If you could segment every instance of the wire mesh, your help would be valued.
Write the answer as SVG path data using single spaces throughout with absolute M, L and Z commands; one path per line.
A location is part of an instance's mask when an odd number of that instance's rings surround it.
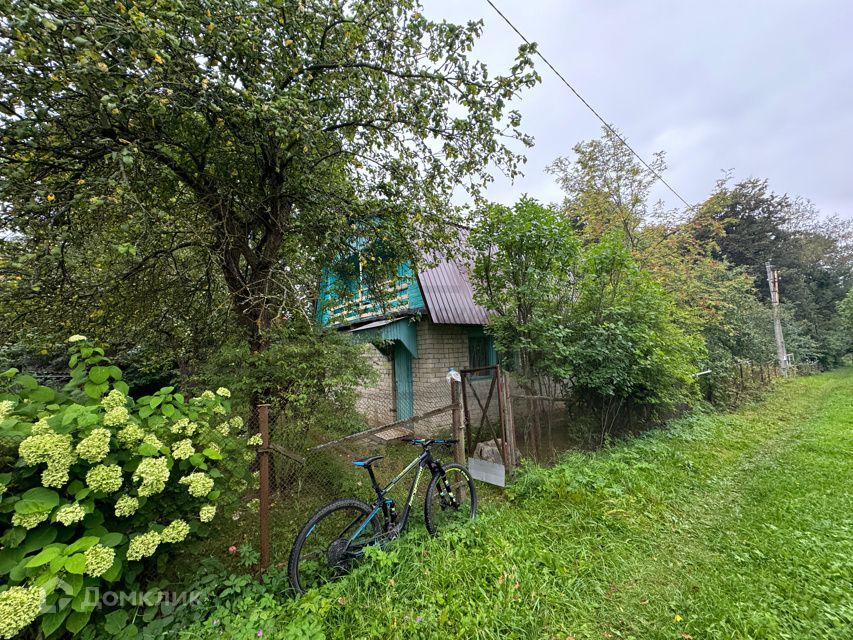
M 374 455 L 386 457 L 373 467 L 378 480 L 383 486 L 420 453 L 419 449 L 401 441 L 400 437 L 452 437 L 452 402 L 449 382 L 438 384 L 416 388 L 412 405 L 420 411 L 399 418 L 399 399 L 367 389 L 360 395 L 357 408 L 360 419 L 344 420 L 337 424 L 313 423 L 308 426 L 293 423 L 283 405 L 272 405 L 269 416 L 269 448 L 265 454 L 269 456 L 269 508 L 266 514 L 270 532 L 269 557 L 274 566 L 285 567 L 292 544 L 300 529 L 315 511 L 335 499 L 353 497 L 369 502 L 376 500 L 367 472 L 352 464 L 352 460 Z M 414 499 L 411 523 L 416 526 L 422 521 L 423 505 L 428 479 L 422 478 Z M 391 491 L 389 497 L 402 503 L 414 478 L 414 472 Z M 436 448 L 437 457 L 450 462 L 453 458 L 453 450 Z

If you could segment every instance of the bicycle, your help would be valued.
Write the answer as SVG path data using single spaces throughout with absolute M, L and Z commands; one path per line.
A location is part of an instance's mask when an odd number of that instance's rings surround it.
M 422 452 L 382 489 L 377 482 L 372 466 L 385 456 L 379 455 L 353 460 L 352 464 L 367 470 L 376 499 L 371 505 L 356 499 L 338 499 L 317 511 L 300 530 L 290 554 L 288 569 L 291 585 L 298 594 L 335 579 L 346 573 L 356 559 L 364 555 L 364 550 L 373 545 L 382 546 L 400 535 L 407 524 L 422 473 L 426 468 L 432 476 L 426 492 L 424 510 L 426 528 L 433 537 L 449 526 L 474 519 L 476 515 L 477 497 L 473 479 L 465 466 L 454 463 L 444 465 L 433 456 L 430 448 L 434 445 L 452 445 L 459 441 L 452 439 L 400 438 L 406 443 L 422 447 Z M 402 514 L 398 517 L 395 501 L 387 497 L 389 490 L 416 467 L 417 472 L 411 485 Z

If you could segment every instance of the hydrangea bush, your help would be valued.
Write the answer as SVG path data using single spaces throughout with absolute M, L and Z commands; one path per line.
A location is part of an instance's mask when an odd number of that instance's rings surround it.
M 39 384 L 34 378 L 12 369 L 0 375 L 0 438 L 8 455 L 16 449 L 11 468 L 0 474 L 0 572 L 5 586 L 0 587 L 0 638 L 11 638 L 36 622 L 45 638 L 79 634 L 99 612 L 91 596 L 93 587 L 115 591 L 140 589 L 155 564 L 209 527 L 223 502 L 241 496 L 251 478 L 248 462 L 255 456 L 239 417 L 230 417 L 230 393 L 224 387 L 189 399 L 169 386 L 150 396 L 131 399 L 120 369 L 110 364 L 101 347 L 78 335 L 70 338 L 71 381 L 60 391 Z

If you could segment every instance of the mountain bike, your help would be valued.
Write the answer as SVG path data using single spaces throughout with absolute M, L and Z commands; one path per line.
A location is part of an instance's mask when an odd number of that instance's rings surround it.
M 449 527 L 476 518 L 477 498 L 474 482 L 466 466 L 454 463 L 444 465 L 432 455 L 431 447 L 438 445 L 451 445 L 457 443 L 456 439 L 401 438 L 408 444 L 422 447 L 422 452 L 382 489 L 377 482 L 372 466 L 385 457 L 378 455 L 351 461 L 354 465 L 367 470 L 376 499 L 371 505 L 356 499 L 338 499 L 319 510 L 311 517 L 298 534 L 290 555 L 288 569 L 290 582 L 296 592 L 300 593 L 335 579 L 348 572 L 357 559 L 363 556 L 366 548 L 374 545 L 381 546 L 399 536 L 406 527 L 420 479 L 425 469 L 432 475 L 425 496 L 424 514 L 426 528 L 432 536 Z M 389 490 L 408 474 L 416 469 L 402 513 L 398 514 L 395 501 L 387 497 Z

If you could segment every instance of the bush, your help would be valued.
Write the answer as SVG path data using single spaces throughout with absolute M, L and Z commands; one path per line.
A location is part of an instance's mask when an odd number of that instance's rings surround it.
M 187 541 L 204 532 L 217 511 L 226 506 L 225 500 L 248 488 L 248 464 L 255 454 L 247 445 L 240 418 L 229 418 L 230 392 L 224 388 L 188 400 L 171 386 L 133 401 L 118 367 L 111 365 L 103 349 L 80 336 L 70 338 L 71 381 L 59 392 L 14 369 L 1 374 L 5 389 L 0 395 L 0 433 L 5 444 L 4 472 L 0 476 L 1 573 L 7 583 L 0 594 L 0 638 L 9 638 L 37 620 L 45 638 L 79 634 L 94 637 L 94 623 L 101 617 L 92 598 L 92 589 L 139 592 L 144 581 Z M 137 629 L 115 611 L 104 618 L 107 632 L 132 638 Z

